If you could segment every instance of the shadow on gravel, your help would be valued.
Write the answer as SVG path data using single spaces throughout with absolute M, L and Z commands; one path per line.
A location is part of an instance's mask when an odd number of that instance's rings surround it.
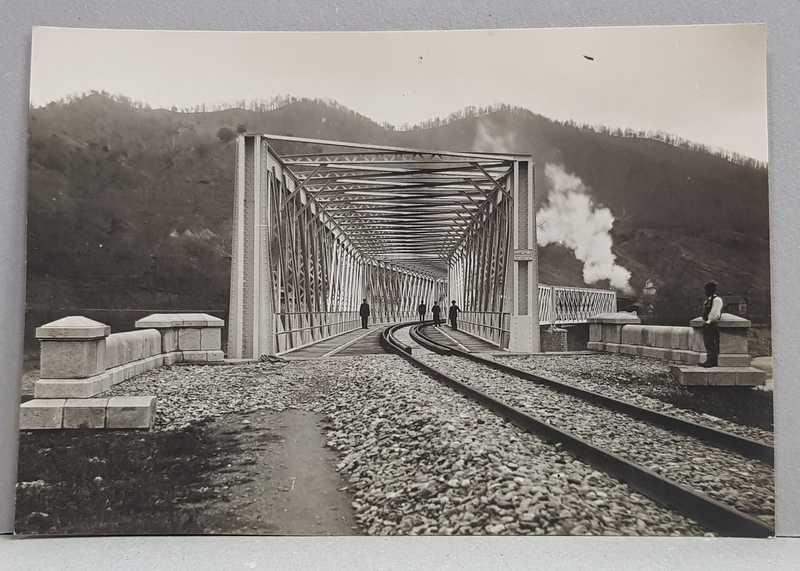
M 667 395 L 660 395 L 656 398 L 680 408 L 687 409 L 725 419 L 735 423 L 771 431 L 773 430 L 773 396 L 771 392 L 757 390 L 746 387 L 693 387 L 683 389 L 680 393 Z

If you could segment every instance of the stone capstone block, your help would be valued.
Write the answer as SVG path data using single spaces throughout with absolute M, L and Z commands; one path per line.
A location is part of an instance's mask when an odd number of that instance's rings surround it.
M 183 321 L 179 314 L 152 314 L 135 322 L 135 327 L 138 329 L 147 329 L 151 328 L 160 329 L 179 327 L 183 326 Z
M 178 330 L 178 349 L 181 351 L 196 351 L 201 350 L 201 332 L 199 328 L 185 328 Z
M 106 428 L 132 429 L 148 429 L 152 427 L 155 421 L 156 401 L 156 396 L 146 396 L 142 397 L 112 397 L 109 399 L 106 411 Z
M 84 378 L 93 376 L 105 370 L 105 338 L 75 341 L 69 340 L 54 341 L 45 339 L 41 342 L 40 365 L 40 378 Z M 102 349 L 98 348 L 102 344 Z
M 178 315 L 182 321 L 181 327 L 192 327 L 196 328 L 208 326 L 208 319 L 209 315 L 201 313 L 182 313 Z
M 63 428 L 94 429 L 101 429 L 105 427 L 106 415 L 106 410 L 109 398 L 90 398 L 88 399 L 67 399 L 64 406 L 63 424 Z
M 62 429 L 64 405 L 67 399 L 40 399 L 36 398 L 21 404 L 20 409 L 20 430 Z
M 69 316 L 44 325 L 36 329 L 36 339 L 80 340 L 97 339 L 103 338 L 110 334 L 110 326 L 101 323 L 82 316 Z

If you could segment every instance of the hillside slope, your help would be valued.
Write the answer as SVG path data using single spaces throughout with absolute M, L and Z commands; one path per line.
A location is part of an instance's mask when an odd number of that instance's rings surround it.
M 97 94 L 63 105 L 55 104 L 31 110 L 29 125 L 28 306 L 36 310 L 62 310 L 87 308 L 226 309 L 228 300 L 234 153 L 234 143 L 218 138 L 219 129 L 244 125 L 247 131 L 434 149 L 508 151 L 532 154 L 537 169 L 551 163 L 578 177 L 597 208 L 609 208 L 615 219 L 611 233 L 617 262 L 632 272 L 631 284 L 638 292 L 646 279 L 654 279 L 663 300 L 660 321 L 681 324 L 696 313 L 703 282 L 716 278 L 722 291 L 747 295 L 762 322 L 769 319 L 769 242 L 767 170 L 739 165 L 702 151 L 683 149 L 649 139 L 616 137 L 550 121 L 534 114 L 503 111 L 462 119 L 430 129 L 391 131 L 352 111 L 318 102 L 298 101 L 264 113 L 238 109 L 194 114 L 136 108 Z M 582 285 L 581 263 L 563 246 L 554 243 L 540 249 L 540 280 L 551 284 Z M 553 188 L 544 176 L 536 190 L 538 205 L 544 204 Z M 282 143 L 279 151 L 293 151 L 292 143 Z

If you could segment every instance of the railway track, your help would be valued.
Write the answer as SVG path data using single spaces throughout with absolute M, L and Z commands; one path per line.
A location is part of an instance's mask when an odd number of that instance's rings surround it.
M 754 472 L 753 479 L 772 479 L 773 448 L 762 443 L 640 407 L 533 374 L 448 346 L 443 339 L 436 340 L 419 325 L 400 324 L 387 329 L 382 336 L 382 342 L 388 351 L 400 354 L 426 373 L 516 424 L 550 442 L 560 443 L 564 450 L 627 484 L 631 488 L 696 521 L 708 529 L 724 536 L 766 537 L 774 534 L 772 523 L 745 511 L 758 511 L 764 507 L 757 490 L 746 493 L 754 495 L 744 511 L 731 506 L 730 496 L 739 493 L 728 486 L 722 493 L 701 491 L 702 487 L 682 477 L 674 478 L 670 472 L 646 460 L 649 453 L 670 446 L 675 434 L 680 434 L 681 442 L 690 442 L 689 449 L 694 451 L 686 459 L 680 446 L 672 452 L 674 464 L 686 469 L 687 463 L 702 463 L 701 472 L 706 466 L 704 448 L 721 449 L 723 458 L 715 469 L 728 470 L 746 479 Z M 592 427 L 594 422 L 601 426 L 612 423 L 615 429 L 631 425 L 640 426 L 631 431 L 645 436 L 597 438 Z M 575 426 L 549 413 L 541 419 L 542 403 L 556 394 L 563 400 L 544 408 L 572 411 L 570 416 L 581 418 Z M 411 326 L 410 337 L 412 343 L 434 353 L 450 357 L 414 356 L 411 345 L 398 341 L 396 331 Z M 465 374 L 445 373 L 441 370 L 445 364 L 451 371 L 464 368 L 463 361 L 441 363 L 443 359 L 470 359 L 472 367 L 482 367 Z M 601 421 L 593 421 L 591 416 L 599 409 L 605 411 Z M 630 449 L 642 447 L 639 454 L 630 454 Z M 688 467 L 697 473 L 698 465 Z M 609 421 L 608 412 L 617 416 Z M 711 477 L 695 474 L 693 478 Z M 710 457 L 720 454 L 708 452 Z M 629 444 L 638 440 L 638 445 Z

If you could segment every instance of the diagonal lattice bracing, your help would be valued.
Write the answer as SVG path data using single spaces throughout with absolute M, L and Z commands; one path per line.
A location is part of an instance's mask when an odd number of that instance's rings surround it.
M 533 166 L 529 157 L 520 155 L 433 151 L 274 136 L 248 135 L 238 138 L 230 321 L 229 356 L 253 358 L 270 353 L 281 353 L 360 326 L 357 308 L 364 297 L 371 304 L 374 323 L 416 318 L 417 304 L 439 301 L 446 312 L 452 298 L 462 307 L 461 326 L 502 346 L 524 352 L 538 350 L 538 322 L 550 315 L 537 301 L 533 185 Z M 559 293 L 541 299 L 572 317 L 597 309 L 603 300 Z

